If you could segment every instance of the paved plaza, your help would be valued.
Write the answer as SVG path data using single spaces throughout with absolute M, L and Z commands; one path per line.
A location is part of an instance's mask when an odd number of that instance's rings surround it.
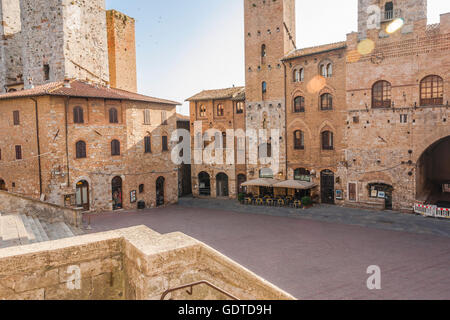
M 240 206 L 236 201 L 224 200 L 202 200 L 185 198 L 177 205 L 152 210 L 105 213 L 91 216 L 92 232 L 98 232 L 143 224 L 161 233 L 179 231 L 191 236 L 211 246 L 254 272 L 300 299 L 450 299 L 450 221 L 427 218 L 391 212 L 376 212 L 330 206 L 320 206 L 307 210 Z M 368 290 L 366 284 L 368 276 L 367 268 L 375 264 L 381 268 L 381 290 Z

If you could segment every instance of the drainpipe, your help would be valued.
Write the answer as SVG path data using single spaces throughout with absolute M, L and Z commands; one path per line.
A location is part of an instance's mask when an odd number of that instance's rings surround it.
M 69 161 L 68 142 L 68 115 L 69 99 L 67 96 L 65 99 L 65 134 L 66 152 L 66 156 L 67 176 L 67 187 L 71 186 L 70 185 L 70 172 Z
M 39 116 L 38 113 L 38 103 L 37 99 L 31 98 L 30 98 L 33 102 L 34 100 L 35 107 L 35 111 L 36 131 L 37 146 L 38 160 L 39 184 L 40 198 L 43 192 L 42 185 L 42 178 L 41 159 L 40 141 L 39 132 L 39 124 L 38 120 Z
M 290 180 L 288 178 L 288 125 L 287 120 L 288 106 L 287 87 L 287 69 L 286 65 L 284 61 L 282 61 L 284 68 L 284 84 L 285 104 L 285 155 L 286 157 L 285 162 L 286 176 L 286 180 Z

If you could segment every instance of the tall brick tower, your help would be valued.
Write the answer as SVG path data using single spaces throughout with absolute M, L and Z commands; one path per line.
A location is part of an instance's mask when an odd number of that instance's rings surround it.
M 110 10 L 106 12 L 107 20 L 107 28 L 108 42 L 109 60 L 110 82 L 112 87 L 134 92 L 137 92 L 136 59 L 135 26 L 135 20 L 128 16 L 115 10 Z
M 295 49 L 295 0 L 244 0 L 245 38 L 246 105 L 247 109 L 246 116 L 247 129 L 266 129 L 270 133 L 272 129 L 280 129 L 281 138 L 277 141 L 269 141 L 276 149 L 279 143 L 279 159 L 280 163 L 278 172 L 273 172 L 274 178 L 286 178 L 285 122 L 286 112 L 284 68 L 281 60 L 286 54 Z M 267 166 L 259 164 L 255 165 L 248 161 L 248 171 L 249 179 L 258 178 L 261 168 Z M 250 145 L 255 144 L 250 141 Z
M 403 33 L 408 33 L 413 32 L 414 22 L 427 18 L 427 0 L 358 0 L 358 28 L 359 38 L 362 39 L 366 38 L 368 29 L 374 29 L 374 25 L 379 24 L 375 29 L 382 29 L 385 24 L 390 23 L 393 19 L 400 18 L 404 20 L 405 24 L 402 30 Z

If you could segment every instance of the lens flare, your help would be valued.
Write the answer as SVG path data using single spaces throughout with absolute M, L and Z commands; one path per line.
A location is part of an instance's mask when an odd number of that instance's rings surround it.
M 357 51 L 359 50 L 351 50 L 347 55 L 347 62 L 350 63 L 354 63 L 360 60 L 360 59 L 362 55 Z
M 375 42 L 369 39 L 365 39 L 358 44 L 357 50 L 359 54 L 364 55 L 370 54 L 374 49 L 375 47 Z
M 391 34 L 397 31 L 402 28 L 404 24 L 404 20 L 400 18 L 398 18 L 393 21 L 387 26 L 386 31 L 387 33 Z
M 316 93 L 323 89 L 326 85 L 326 80 L 324 77 L 317 75 L 314 78 L 309 81 L 307 85 L 307 89 L 309 93 Z

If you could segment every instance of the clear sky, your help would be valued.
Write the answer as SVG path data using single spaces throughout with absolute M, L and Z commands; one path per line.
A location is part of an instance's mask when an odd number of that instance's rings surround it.
M 107 8 L 120 11 L 136 19 L 136 31 L 138 78 L 139 93 L 183 102 L 183 106 L 178 108 L 178 112 L 188 115 L 188 104 L 183 101 L 204 89 L 212 89 L 245 85 L 243 0 L 106 0 Z M 306 47 L 346 40 L 346 34 L 357 30 L 357 0 L 316 0 L 312 1 L 296 0 L 297 18 L 297 47 Z M 450 11 L 450 0 L 428 0 L 428 9 L 429 23 L 439 23 L 439 14 Z

